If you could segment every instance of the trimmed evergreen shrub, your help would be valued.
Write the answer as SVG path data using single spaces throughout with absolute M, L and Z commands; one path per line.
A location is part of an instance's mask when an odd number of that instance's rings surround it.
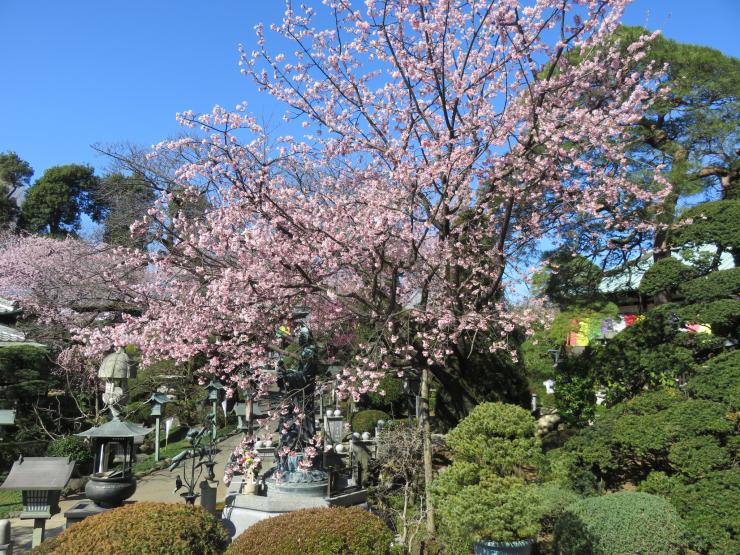
M 91 517 L 70 527 L 59 535 L 43 543 L 33 551 L 33 555 L 78 555 L 86 553 L 101 553 L 113 555 L 155 554 L 162 555 L 217 555 L 223 553 L 228 543 L 228 536 L 218 521 L 203 508 L 184 504 L 141 502 L 120 507 Z
M 724 403 L 730 410 L 737 410 L 740 405 L 740 349 L 714 357 L 698 368 L 696 373 L 687 383 L 687 393 L 693 397 Z
M 548 533 L 553 533 L 555 523 L 566 508 L 579 500 L 581 497 L 569 489 L 564 488 L 553 482 L 549 482 L 537 486 L 537 506 L 540 517 L 540 523 L 542 531 Z
M 379 518 L 369 512 L 359 508 L 332 507 L 328 508 L 298 510 L 258 522 L 249 528 L 232 543 L 226 553 L 232 555 L 386 555 L 390 553 L 390 545 L 393 537 L 391 532 Z
M 452 450 L 455 461 L 467 461 L 492 470 L 502 476 L 509 474 L 516 469 L 537 467 L 541 457 L 540 442 L 535 436 L 536 422 L 528 410 L 515 405 L 497 402 L 478 404 L 447 436 L 447 443 Z
M 669 499 L 686 523 L 691 548 L 714 555 L 735 555 L 740 552 L 740 521 L 737 517 L 737 507 L 740 507 L 740 469 L 736 468 L 709 473 L 706 477 L 693 483 L 685 483 L 677 477 L 669 477 L 661 472 L 654 472 L 639 486 L 642 491 L 662 495 Z
M 488 474 L 478 484 L 464 487 L 454 495 L 445 496 L 442 503 L 436 503 L 436 508 L 441 537 L 452 553 L 466 555 L 471 552 L 474 542 L 482 540 L 507 541 L 521 540 L 534 537 L 539 533 L 541 516 L 537 487 L 515 477 L 504 478 Z
M 697 276 L 696 271 L 689 266 L 682 263 L 674 257 L 668 257 L 659 260 L 652 265 L 645 273 L 639 285 L 639 290 L 642 295 L 653 296 L 661 293 L 665 293 L 671 295 L 678 289 L 681 284 Z
M 642 555 L 681 554 L 686 544 L 684 524 L 671 503 L 659 496 L 636 492 L 620 492 L 600 497 L 584 499 L 569 506 L 558 520 L 555 529 L 555 543 L 559 553 L 563 555 Z
M 374 433 L 377 422 L 379 420 L 389 421 L 390 417 L 387 413 L 377 410 L 364 410 L 356 413 L 352 416 L 351 423 L 352 431 L 359 433 L 369 432 Z
M 694 279 L 681 284 L 679 289 L 687 301 L 691 303 L 699 303 L 740 294 L 740 267 L 713 272 L 705 276 Z
M 406 407 L 407 398 L 403 390 L 403 380 L 395 375 L 386 375 L 380 381 L 377 388 L 378 392 L 374 392 L 368 393 L 369 408 L 379 410 L 397 415 L 401 414 Z M 385 395 L 380 395 L 379 391 L 383 391 Z
M 698 436 L 679 441 L 669 448 L 668 459 L 677 471 L 688 478 L 694 480 L 702 477 L 713 470 L 730 466 L 732 462 L 728 450 L 719 444 L 718 440 L 710 436 Z
M 68 435 L 60 437 L 51 441 L 47 447 L 46 455 L 53 457 L 67 457 L 76 463 L 76 470 L 81 474 L 85 474 L 93 460 L 90 446 L 81 438 L 77 436 Z

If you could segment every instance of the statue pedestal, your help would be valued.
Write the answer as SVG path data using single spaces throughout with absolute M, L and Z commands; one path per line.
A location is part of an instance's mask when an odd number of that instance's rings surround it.
M 207 480 L 200 481 L 200 501 L 203 508 L 212 514 L 216 516 L 217 487 L 219 482 L 210 482 Z
M 241 476 L 236 476 L 231 483 L 227 493 L 222 522 L 232 538 L 236 538 L 245 530 L 259 521 L 293 511 L 302 509 L 338 506 L 367 506 L 367 490 L 361 489 L 335 495 L 330 498 L 326 498 L 327 486 L 326 482 L 285 483 L 277 486 L 268 481 L 266 495 L 242 495 L 238 493 L 241 486 Z

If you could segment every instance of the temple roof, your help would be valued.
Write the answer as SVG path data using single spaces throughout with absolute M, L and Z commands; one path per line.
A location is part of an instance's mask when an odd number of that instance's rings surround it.
M 17 302 L 0 297 L 0 315 L 5 314 L 12 314 L 20 312 L 19 306 Z
M 25 342 L 25 334 L 19 330 L 6 326 L 0 324 L 0 342 Z

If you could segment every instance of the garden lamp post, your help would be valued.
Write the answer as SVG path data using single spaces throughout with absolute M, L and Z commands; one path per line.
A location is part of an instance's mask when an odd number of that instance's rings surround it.
M 70 461 L 67 457 L 20 457 L 13 465 L 7 478 L 0 488 L 7 489 L 21 490 L 23 510 L 20 515 L 20 519 L 33 519 L 34 525 L 32 540 L 32 547 L 36 547 L 43 542 L 46 521 L 61 510 L 58 505 L 61 490 L 66 486 L 74 468 L 74 461 Z
M 217 416 L 217 405 L 222 391 L 226 390 L 221 382 L 213 378 L 210 383 L 206 386 L 208 393 L 208 401 L 210 401 L 212 406 L 213 421 L 212 434 L 213 439 L 215 440 L 217 432 L 216 418 Z
M 160 436 L 160 425 L 163 412 L 163 406 L 170 401 L 166 394 L 156 392 L 145 402 L 152 405 L 150 414 L 155 418 L 155 461 L 159 462 Z

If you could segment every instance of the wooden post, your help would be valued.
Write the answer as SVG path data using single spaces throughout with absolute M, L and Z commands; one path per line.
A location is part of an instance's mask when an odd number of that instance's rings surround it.
M 155 460 L 157 463 L 160 459 L 159 453 L 160 451 L 160 416 L 156 416 L 155 419 Z
M 419 418 L 419 423 L 421 427 L 423 439 L 423 458 L 425 490 L 425 500 L 427 508 L 426 528 L 430 536 L 434 536 L 436 531 L 434 512 L 431 500 L 431 485 L 433 478 L 431 433 L 431 428 L 429 418 L 429 369 L 425 365 L 422 371 L 422 376 L 420 389 Z

